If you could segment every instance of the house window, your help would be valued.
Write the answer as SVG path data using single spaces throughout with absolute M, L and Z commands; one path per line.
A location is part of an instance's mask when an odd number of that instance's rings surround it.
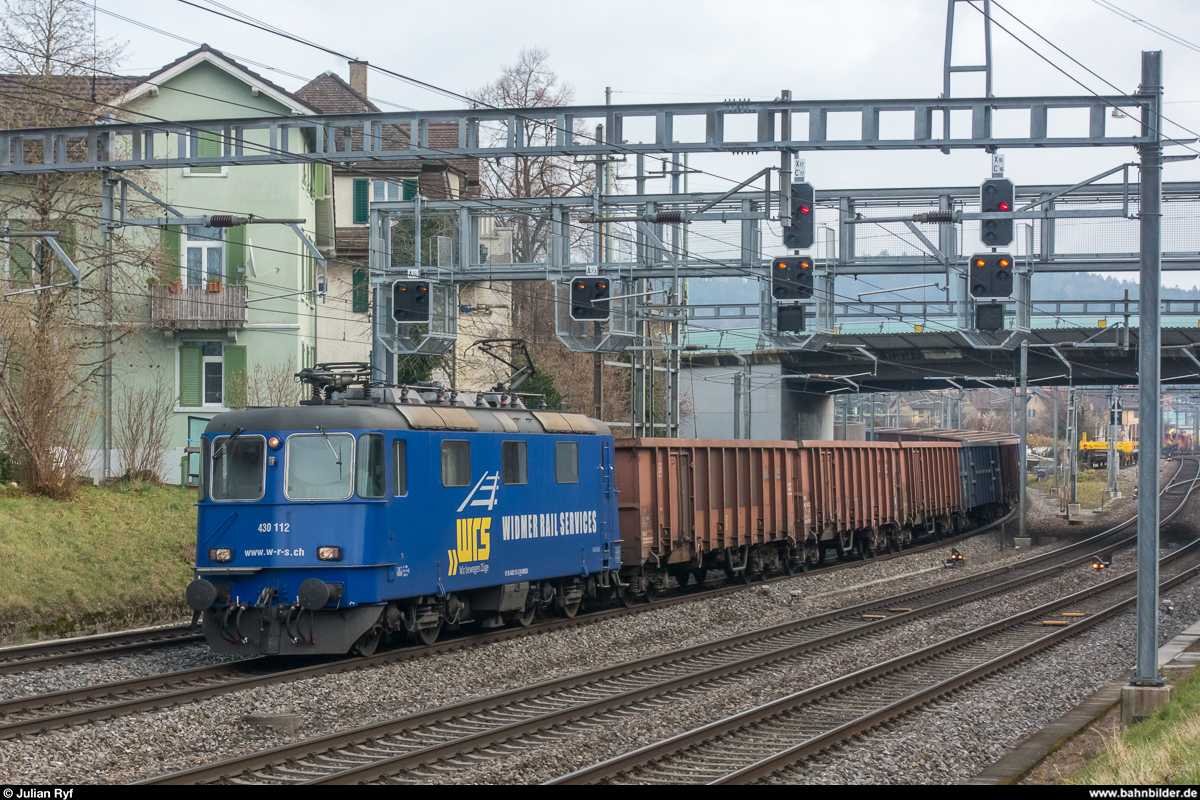
M 221 229 L 201 226 L 185 226 L 184 261 L 186 276 L 186 287 L 195 289 L 203 287 L 209 278 L 222 278 L 224 274 L 224 248 L 223 233 Z
M 416 194 L 416 180 L 391 181 L 375 180 L 373 184 L 373 201 L 378 202 L 387 201 L 391 202 L 412 200 Z
M 185 341 L 179 346 L 178 394 L 179 408 L 194 408 L 217 409 L 244 407 L 246 391 L 245 346 L 225 346 L 221 340 L 207 341 Z

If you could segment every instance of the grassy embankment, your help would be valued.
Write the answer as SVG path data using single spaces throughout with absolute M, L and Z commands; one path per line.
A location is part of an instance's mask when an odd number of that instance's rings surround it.
M 0 639 L 14 640 L 27 636 L 77 635 L 126 625 L 149 624 L 182 618 L 189 613 L 182 598 L 193 567 L 196 522 L 195 491 L 135 483 L 106 488 L 83 487 L 72 501 L 57 501 L 27 496 L 16 490 L 0 490 Z
M 1200 784 L 1200 670 L 1193 670 L 1188 676 L 1175 685 L 1171 702 L 1152 717 L 1130 728 L 1109 742 L 1103 751 L 1087 766 L 1072 774 L 1065 782 L 1073 784 L 1102 785 L 1121 784 L 1127 785 Z
M 1077 489 L 1077 498 L 1081 509 L 1095 509 L 1101 507 L 1101 503 L 1107 491 L 1107 469 L 1101 469 L 1095 470 L 1081 467 L 1078 472 Z M 1041 481 L 1031 478 L 1028 483 L 1028 487 L 1040 490 L 1055 498 L 1057 490 L 1053 488 L 1053 480 L 1049 478 Z

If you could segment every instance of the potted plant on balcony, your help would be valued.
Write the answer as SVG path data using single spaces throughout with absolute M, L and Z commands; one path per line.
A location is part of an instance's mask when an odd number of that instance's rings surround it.
M 146 285 L 149 292 L 153 292 L 155 287 L 159 284 L 159 279 L 154 276 L 149 276 L 146 280 Z
M 181 278 L 177 276 L 169 280 L 168 288 L 171 293 L 180 293 L 182 285 Z
M 222 278 L 215 276 L 208 278 L 207 285 L 209 292 L 218 292 L 222 291 Z

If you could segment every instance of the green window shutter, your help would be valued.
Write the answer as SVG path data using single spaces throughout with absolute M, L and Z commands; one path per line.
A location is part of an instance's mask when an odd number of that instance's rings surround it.
M 33 239 L 9 239 L 9 279 L 12 284 L 22 286 L 28 285 L 31 281 L 32 275 L 32 253 L 29 249 Z M 14 232 L 26 229 L 26 223 L 21 220 L 11 220 L 9 229 Z
M 318 163 L 312 163 L 312 180 L 311 184 L 313 197 L 318 200 L 322 200 L 326 198 L 327 186 L 327 174 L 330 168 L 329 165 Z
M 229 227 L 226 237 L 226 273 L 229 284 L 244 285 L 246 276 L 245 270 L 246 254 L 246 225 Z
M 181 239 L 182 231 L 181 226 L 168 226 L 160 229 L 160 237 L 164 253 L 168 261 L 168 275 L 172 278 L 180 278 L 181 252 Z
M 354 179 L 353 186 L 353 224 L 367 224 L 369 221 L 369 191 L 370 183 L 369 179 Z
M 179 346 L 179 406 L 189 408 L 202 406 L 203 397 L 202 393 L 203 373 L 202 358 L 203 348 L 195 346 Z
M 224 355 L 225 405 L 229 408 L 240 409 L 246 407 L 246 382 L 247 378 L 246 363 L 246 346 L 226 346 L 223 351 Z
M 222 155 L 222 144 L 221 139 L 215 132 L 200 131 L 195 138 L 196 156 L 200 158 L 210 158 Z M 222 167 L 216 166 L 210 167 L 191 167 L 192 174 L 201 173 L 220 173 Z
M 365 313 L 369 311 L 369 274 L 367 268 L 355 268 L 353 271 L 352 294 L 352 311 L 358 313 Z
M 408 201 L 413 199 L 417 196 L 418 188 L 418 180 L 412 179 L 414 180 L 404 180 L 402 183 L 402 200 Z

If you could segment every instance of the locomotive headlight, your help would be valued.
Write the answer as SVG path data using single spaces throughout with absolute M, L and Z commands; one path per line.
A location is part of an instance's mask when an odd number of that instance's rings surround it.
M 268 445 L 272 450 L 276 450 L 280 448 L 281 441 L 279 437 L 273 436 L 268 439 Z
M 324 561 L 338 561 L 342 560 L 342 549 L 338 546 L 319 546 L 317 550 L 318 559 Z
M 232 548 L 209 548 L 208 555 L 210 561 L 221 563 L 227 563 L 233 561 L 233 552 Z

